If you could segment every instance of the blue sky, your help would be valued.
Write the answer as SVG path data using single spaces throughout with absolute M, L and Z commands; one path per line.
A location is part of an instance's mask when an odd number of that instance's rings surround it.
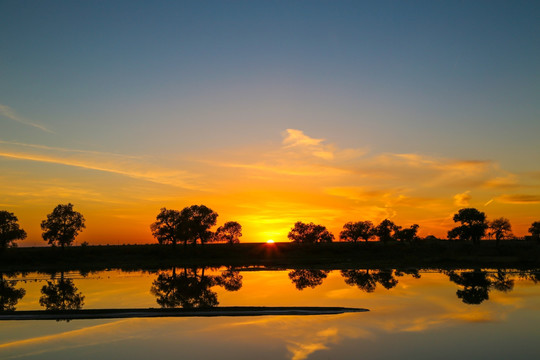
M 383 154 L 411 154 L 438 159 L 490 162 L 502 173 L 494 177 L 515 177 L 523 187 L 511 189 L 517 194 L 538 197 L 540 113 L 540 3 L 532 1 L 232 1 L 3 1 L 0 7 L 0 143 L 4 155 L 22 151 L 36 163 L 47 147 L 61 148 L 63 159 L 76 157 L 82 151 L 100 153 L 92 164 L 105 162 L 99 156 L 142 157 L 171 171 L 187 171 L 198 176 L 221 176 L 220 170 L 207 170 L 200 164 L 229 153 L 249 154 L 259 161 L 288 138 L 287 129 L 299 130 L 308 137 L 342 149 L 359 149 L 373 157 Z M 37 175 L 27 159 L 4 159 L 2 167 L 9 178 Z M 39 176 L 59 172 L 54 162 L 39 172 Z M 0 203 L 13 208 L 18 200 L 12 197 Z M 454 189 L 462 193 L 473 188 Z M 362 167 L 350 160 L 351 167 Z

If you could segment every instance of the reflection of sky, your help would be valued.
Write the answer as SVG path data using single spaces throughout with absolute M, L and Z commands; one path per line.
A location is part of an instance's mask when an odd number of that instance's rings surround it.
M 88 218 L 87 226 L 79 241 L 110 244 L 152 242 L 149 226 L 161 207 L 177 208 L 203 203 L 220 213 L 219 224 L 235 219 L 244 226 L 245 241 L 283 240 L 294 221 L 313 221 L 327 225 L 336 235 L 346 221 L 392 219 L 404 226 L 419 222 L 421 235 L 444 235 L 451 225 L 451 215 L 460 207 L 472 205 L 486 212 L 490 218 L 505 216 L 511 220 L 517 235 L 523 236 L 540 208 L 538 135 L 539 92 L 539 4 L 533 1 L 447 2 L 337 2 L 265 1 L 225 3 L 220 1 L 159 3 L 125 0 L 110 4 L 62 1 L 31 4 L 21 1 L 3 2 L 0 16 L 1 49 L 0 86 L 0 208 L 15 212 L 29 236 L 26 244 L 41 244 L 39 223 L 56 204 L 71 202 Z
M 154 357 L 175 358 L 181 354 L 183 358 L 268 358 L 303 359 L 364 357 L 368 359 L 385 358 L 453 359 L 457 357 L 504 359 L 510 357 L 517 359 L 536 358 L 539 354 L 535 342 L 537 322 L 540 318 L 538 304 L 540 288 L 529 281 L 517 280 L 514 290 L 507 293 L 495 291 L 490 292 L 490 299 L 479 305 L 465 305 L 456 295 L 457 285 L 448 281 L 448 276 L 435 273 L 423 273 L 420 280 L 407 275 L 398 278 L 398 285 L 390 290 L 379 287 L 372 293 L 366 293 L 345 284 L 338 270 L 331 272 L 321 286 L 297 291 L 285 272 L 257 272 L 242 272 L 244 286 L 237 292 L 228 292 L 216 286 L 212 289 L 217 292 L 220 305 L 317 306 L 345 306 L 370 308 L 371 312 L 330 316 L 296 317 L 273 316 L 265 317 L 157 319 L 129 319 L 123 320 L 55 322 L 51 321 L 3 322 L 0 328 L 0 357 L 59 359 L 68 358 L 76 353 L 78 358 L 98 357 L 103 359 L 131 356 L 135 359 Z M 86 308 L 135 306 L 146 307 L 157 306 L 148 290 L 156 274 L 101 272 L 84 279 L 75 278 L 75 284 L 86 297 Z M 27 297 L 19 304 L 18 309 L 29 308 L 39 295 L 35 283 L 18 283 L 27 289 Z

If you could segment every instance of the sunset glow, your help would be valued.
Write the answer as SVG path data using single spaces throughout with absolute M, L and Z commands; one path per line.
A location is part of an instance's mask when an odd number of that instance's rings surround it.
M 219 214 L 215 229 L 230 220 L 242 224 L 242 242 L 288 241 L 287 234 L 297 220 L 325 225 L 338 239 L 343 225 L 350 221 L 390 219 L 400 226 L 420 225 L 419 235 L 444 237 L 454 225 L 452 217 L 460 207 L 475 207 L 491 218 L 508 217 L 515 236 L 525 236 L 531 223 L 540 220 L 539 81 L 538 25 L 536 3 L 465 6 L 451 2 L 425 7 L 399 2 L 391 9 L 372 3 L 301 3 L 289 7 L 287 2 L 218 3 L 208 6 L 196 3 L 132 6 L 129 1 L 102 8 L 88 4 L 34 3 L 32 12 L 16 2 L 9 2 L 0 13 L 0 30 L 5 34 L 0 91 L 0 208 L 14 213 L 29 236 L 19 246 L 44 245 L 39 224 L 56 205 L 70 203 L 87 218 L 86 228 L 76 240 L 93 244 L 155 243 L 149 228 L 162 207 L 180 210 L 193 204 L 204 204 Z

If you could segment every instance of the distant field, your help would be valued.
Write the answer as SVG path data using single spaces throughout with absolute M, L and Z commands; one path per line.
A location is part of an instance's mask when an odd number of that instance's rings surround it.
M 386 244 L 375 242 L 354 244 L 341 242 L 314 244 L 281 243 L 269 244 L 264 243 L 218 244 L 193 245 L 172 247 L 160 245 L 80 246 L 62 249 L 49 247 L 11 248 L 0 254 L 0 272 L 78 270 L 89 271 L 115 268 L 122 269 L 155 269 L 176 266 L 202 267 L 233 266 L 237 267 L 264 266 L 283 268 L 330 268 L 334 269 L 357 268 L 435 268 L 450 269 L 454 268 L 501 267 L 530 269 L 540 267 L 540 244 L 534 241 L 512 240 L 503 242 L 497 247 L 494 241 L 484 241 L 478 246 L 457 241 L 439 241 L 415 244 L 390 243 Z

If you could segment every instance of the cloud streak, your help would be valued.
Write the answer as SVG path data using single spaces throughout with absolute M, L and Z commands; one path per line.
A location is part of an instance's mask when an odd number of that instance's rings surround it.
M 193 190 L 203 190 L 203 187 L 195 180 L 199 176 L 187 171 L 172 169 L 168 167 L 161 167 L 155 164 L 152 160 L 139 157 L 93 151 L 51 147 L 41 145 L 27 144 L 12 142 L 0 141 L 0 145 L 6 145 L 0 148 L 0 157 L 11 159 L 22 160 L 62 165 L 116 174 L 164 185 L 168 185 Z
M 0 104 L 0 115 L 4 117 L 24 125 L 33 127 L 45 132 L 50 133 L 55 133 L 43 125 L 41 125 L 24 118 L 19 115 L 11 108 L 9 106 Z

